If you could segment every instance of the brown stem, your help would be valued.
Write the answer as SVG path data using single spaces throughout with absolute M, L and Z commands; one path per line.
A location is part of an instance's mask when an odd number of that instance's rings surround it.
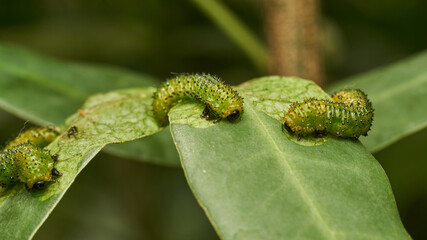
M 324 84 L 324 75 L 323 62 L 320 43 L 321 39 L 319 28 L 320 17 L 319 8 L 319 0 L 266 0 L 266 25 L 267 33 L 270 49 L 269 57 L 270 61 L 270 73 L 291 76 L 296 76 L 312 80 L 322 87 Z

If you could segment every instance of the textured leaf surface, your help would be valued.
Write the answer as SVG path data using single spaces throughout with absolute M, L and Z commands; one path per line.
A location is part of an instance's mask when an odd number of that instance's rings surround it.
M 69 116 L 77 111 L 88 97 L 93 94 L 123 88 L 149 86 L 154 86 L 159 82 L 155 79 L 146 75 L 108 66 L 85 65 L 67 62 L 36 54 L 24 49 L 8 45 L 0 45 L 0 107 L 24 119 L 40 125 L 59 125 Z M 109 146 L 106 151 L 122 156 L 166 165 L 177 166 L 179 162 L 173 146 L 171 137 L 166 134 L 156 134 L 148 140 L 138 140 L 133 143 Z
M 225 239 L 410 239 L 400 220 L 388 180 L 382 168 L 369 152 L 358 141 L 330 138 L 324 143 L 316 146 L 304 146 L 295 142 L 282 132 L 281 123 L 258 110 L 266 107 L 281 108 L 275 103 L 282 102 L 286 108 L 286 104 L 306 97 L 293 94 L 292 85 L 303 94 L 308 89 L 307 95 L 314 97 L 327 97 L 313 83 L 286 78 L 270 77 L 255 81 L 241 90 L 246 102 L 245 109 L 240 122 L 234 123 L 224 121 L 207 128 L 197 128 L 184 124 L 178 124 L 174 121 L 181 118 L 183 112 L 188 111 L 190 104 L 180 105 L 172 109 L 170 114 L 172 132 L 180 155 L 187 179 L 196 197 L 220 236 Z M 257 95 L 255 89 L 261 89 L 265 91 L 263 100 L 256 100 L 253 96 Z M 278 116 L 277 110 L 265 111 L 274 116 Z M 201 111 L 201 107 L 194 103 L 193 108 Z M 272 104 L 265 104 L 265 100 L 273 99 Z M 282 96 L 294 96 L 284 101 Z
M 73 125 L 77 127 L 78 131 L 74 136 L 68 136 L 66 131 L 47 147 L 53 152 L 59 154 L 59 161 L 55 167 L 64 174 L 57 181 L 42 192 L 32 194 L 24 190 L 23 185 L 18 185 L 13 189 L 6 192 L 0 200 L 0 236 L 4 239 L 25 239 L 32 236 L 62 197 L 77 175 L 96 154 L 107 144 L 128 141 L 155 133 L 161 130 L 153 116 L 151 105 L 151 97 L 156 88 L 139 88 L 135 89 L 121 90 L 93 96 L 86 102 L 80 114 L 75 114 L 66 121 L 66 127 Z
M 288 111 L 290 104 L 297 101 L 301 102 L 306 99 L 314 97 L 321 99 L 331 99 L 330 96 L 324 93 L 319 86 L 315 85 L 312 81 L 300 79 L 301 78 L 293 77 L 269 76 L 267 77 L 260 78 L 241 88 L 240 91 L 245 96 L 245 101 L 250 101 L 259 110 L 264 112 L 268 115 L 280 121 L 282 120 L 284 113 Z
M 369 133 L 369 137 L 365 138 L 361 138 L 361 142 L 372 152 L 376 152 L 386 147 L 402 138 L 415 132 L 419 131 L 427 126 L 427 112 L 426 108 L 427 104 L 427 51 L 418 55 L 390 66 L 374 70 L 374 71 L 347 79 L 329 88 L 330 93 L 341 89 L 350 88 L 359 88 L 366 92 L 371 100 L 375 111 L 375 115 L 372 129 Z

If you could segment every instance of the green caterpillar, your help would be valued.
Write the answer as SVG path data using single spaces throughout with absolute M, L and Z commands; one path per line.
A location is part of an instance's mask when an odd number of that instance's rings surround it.
M 337 137 L 358 139 L 361 135 L 366 136 L 371 127 L 374 114 L 374 109 L 366 94 L 360 90 L 354 89 L 340 91 L 332 95 L 333 101 L 328 100 L 308 99 L 300 103 L 296 102 L 291 105 L 288 112 L 283 116 L 283 128 L 298 136 L 299 139 L 304 136 L 321 136 L 329 134 Z
M 0 186 L 4 188 L 8 188 L 18 183 L 25 183 L 26 189 L 42 189 L 51 183 L 54 182 L 56 177 L 62 176 L 62 174 L 56 170 L 54 166 L 57 159 L 57 154 L 51 155 L 48 150 L 42 149 L 56 138 L 59 134 L 55 129 L 48 127 L 41 127 L 43 128 L 31 129 L 21 134 L 9 143 L 0 155 Z
M 168 119 L 167 115 L 170 109 L 179 102 L 185 99 L 195 99 L 204 103 L 206 106 L 201 115 L 201 118 L 212 120 L 216 123 L 224 118 L 231 120 L 238 119 L 243 110 L 243 98 L 239 96 L 237 92 L 228 85 L 224 84 L 220 79 L 209 74 L 181 74 L 167 81 L 154 93 L 152 105 L 156 119 L 164 125 L 168 124 Z

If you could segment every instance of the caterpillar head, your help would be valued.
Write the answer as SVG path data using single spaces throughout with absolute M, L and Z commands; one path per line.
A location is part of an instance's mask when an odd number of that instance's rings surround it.
M 221 120 L 221 119 L 226 118 L 230 121 L 234 121 L 238 119 L 240 116 L 243 109 L 241 106 L 232 106 L 228 108 L 221 111 L 221 114 L 216 114 L 216 112 L 211 109 L 209 105 L 206 105 L 206 106 L 201 115 L 201 118 L 204 118 L 208 120 L 214 120 L 214 123 L 216 123 Z
M 43 189 L 51 183 L 55 182 L 55 178 L 62 175 L 54 167 L 56 155 L 51 156 L 49 151 L 41 149 L 30 144 L 19 144 L 10 150 L 15 152 L 14 156 L 17 169 L 19 173 L 19 180 L 25 184 L 28 190 L 33 189 Z
M 240 116 L 240 110 L 237 109 L 235 110 L 228 115 L 227 118 L 228 120 L 233 121 L 239 118 Z
M 233 98 L 232 103 L 228 105 L 224 108 L 221 111 L 222 118 L 226 118 L 231 121 L 234 121 L 238 119 L 243 111 L 243 98 Z M 238 96 L 237 93 L 236 96 Z

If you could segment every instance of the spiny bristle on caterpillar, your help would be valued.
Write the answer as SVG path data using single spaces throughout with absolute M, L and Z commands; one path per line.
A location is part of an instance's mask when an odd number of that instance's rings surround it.
M 56 129 L 49 127 L 41 127 L 43 128 L 30 129 L 21 134 L 9 143 L 0 155 L 0 186 L 4 188 L 10 187 L 18 183 L 24 183 L 28 190 L 35 189 L 41 189 L 54 182 L 56 178 L 63 175 L 55 168 L 55 164 L 58 158 L 57 154 L 51 155 L 49 151 L 43 148 L 46 146 L 56 138 L 59 134 Z
M 298 136 L 298 139 L 304 136 L 312 136 L 319 137 L 327 134 L 339 137 L 358 139 L 361 135 L 366 136 L 371 127 L 373 119 L 374 111 L 372 104 L 365 93 L 357 89 L 347 89 L 334 93 L 332 96 L 333 101 L 321 99 L 310 98 L 300 103 L 296 102 L 291 104 L 288 113 L 285 113 L 283 119 L 284 129 Z
M 199 74 L 193 74 L 186 73 L 178 75 L 176 73 L 175 76 L 167 81 L 160 87 L 156 91 L 153 96 L 153 101 L 152 105 L 155 117 L 162 125 L 166 125 L 168 122 L 167 114 L 172 107 L 182 100 L 191 99 L 199 101 L 205 104 L 205 107 L 200 117 L 209 120 L 214 120 L 213 123 L 216 123 L 222 119 L 226 118 L 232 121 L 238 119 L 243 110 L 243 99 L 233 88 L 226 84 L 219 78 L 212 75 L 203 73 Z

